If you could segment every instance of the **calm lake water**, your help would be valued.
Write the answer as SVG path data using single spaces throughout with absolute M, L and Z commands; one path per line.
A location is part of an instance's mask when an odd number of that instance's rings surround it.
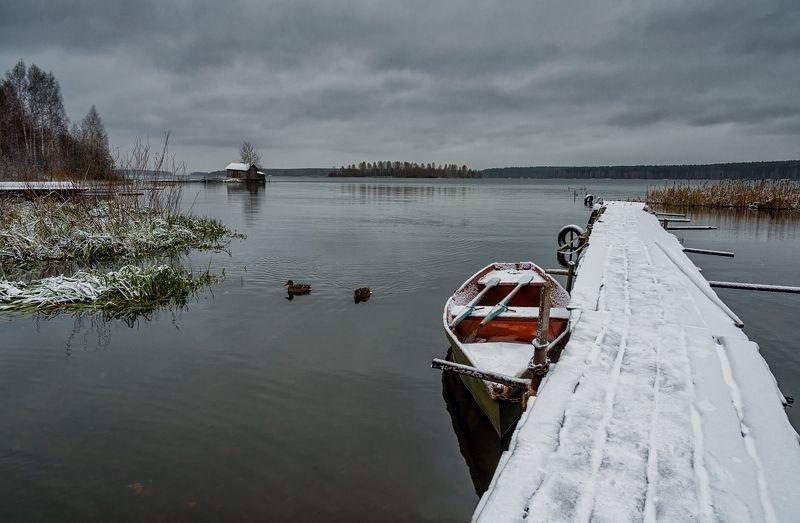
M 642 195 L 652 181 L 440 181 L 279 179 L 255 192 L 233 185 L 185 186 L 183 200 L 196 213 L 217 217 L 249 236 L 231 243 L 230 253 L 193 253 L 183 261 L 196 269 L 225 270 L 226 280 L 205 291 L 184 310 L 158 312 L 129 323 L 96 315 L 60 315 L 53 318 L 0 315 L 0 521 L 19 520 L 398 520 L 462 521 L 470 517 L 502 449 L 459 385 L 429 368 L 430 359 L 444 356 L 447 346 L 440 324 L 442 306 L 451 292 L 478 268 L 494 260 L 533 260 L 544 266 L 555 266 L 555 235 L 565 223 L 585 224 L 589 213 L 568 187 L 583 187 L 607 199 Z M 796 218 L 755 212 L 737 213 L 691 213 L 695 224 L 717 224 L 719 231 L 688 231 L 680 234 L 687 246 L 736 251 L 736 259 L 692 255 L 709 279 L 800 285 L 800 229 Z M 800 316 L 800 296 L 720 290 L 719 294 L 744 321 L 787 395 L 800 395 L 800 353 L 794 324 Z M 283 284 L 288 278 L 313 284 L 313 294 L 288 300 Z M 375 294 L 368 303 L 353 304 L 353 288 L 371 286 Z M 800 426 L 799 406 L 789 412 L 795 428 Z

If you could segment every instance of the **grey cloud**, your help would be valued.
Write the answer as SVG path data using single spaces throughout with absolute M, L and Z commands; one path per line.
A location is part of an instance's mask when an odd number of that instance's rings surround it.
M 53 71 L 61 81 L 68 109 L 75 120 L 94 102 L 106 121 L 112 141 L 121 147 L 137 136 L 157 137 L 170 128 L 179 155 L 184 151 L 192 169 L 215 168 L 228 161 L 243 138 L 259 145 L 272 166 L 328 165 L 383 158 L 465 162 L 477 167 L 514 164 L 666 163 L 760 159 L 798 156 L 800 105 L 800 5 L 795 1 L 562 2 L 490 1 L 467 3 L 454 0 L 397 2 L 358 0 L 328 2 L 303 0 L 268 2 L 155 1 L 131 2 L 84 0 L 67 4 L 34 0 L 0 5 L 0 61 L 8 69 L 19 57 Z

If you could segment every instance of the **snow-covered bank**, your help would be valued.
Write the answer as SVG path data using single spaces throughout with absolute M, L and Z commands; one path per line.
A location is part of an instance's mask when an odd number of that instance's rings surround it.
M 800 510 L 795 484 L 800 477 L 800 443 L 784 412 L 780 392 L 755 343 L 750 341 L 672 235 L 660 227 L 656 218 L 642 211 L 643 204 L 613 202 L 595 226 L 570 301 L 574 330 L 558 364 L 553 366 L 537 397 L 528 407 L 473 517 L 481 521 L 565 521 L 694 520 L 779 521 L 795 519 Z
M 162 255 L 179 250 L 194 248 L 225 248 L 231 237 L 239 236 L 218 221 L 189 214 L 149 212 L 135 207 L 121 206 L 105 202 L 88 205 L 84 202 L 61 202 L 45 198 L 37 200 L 0 200 L 0 263 L 76 259 L 89 262 L 120 257 L 135 257 L 151 255 Z
M 26 282 L 13 282 L 0 280 L 0 311 L 53 312 L 68 309 L 82 309 L 119 311 L 143 309 L 170 304 L 181 304 L 201 287 L 210 284 L 216 279 L 207 272 L 197 275 L 165 265 L 150 267 L 125 266 L 116 271 L 104 273 L 92 272 L 79 272 L 73 276 L 58 276 Z

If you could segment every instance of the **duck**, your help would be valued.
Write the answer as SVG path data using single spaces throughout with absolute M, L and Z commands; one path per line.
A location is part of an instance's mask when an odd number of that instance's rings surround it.
M 362 301 L 366 301 L 370 298 L 372 293 L 371 288 L 367 287 L 363 287 L 355 290 L 354 293 L 354 300 L 356 304 Z
M 288 280 L 285 285 L 290 296 L 297 295 L 309 294 L 311 291 L 311 284 L 297 283 L 293 282 L 293 280 Z

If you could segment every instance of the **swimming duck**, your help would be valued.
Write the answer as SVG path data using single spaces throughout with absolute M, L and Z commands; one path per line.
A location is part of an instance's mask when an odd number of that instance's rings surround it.
M 296 295 L 309 294 L 311 291 L 311 284 L 295 283 L 294 284 L 293 280 L 288 280 L 285 285 L 287 289 L 289 295 Z
M 364 287 L 354 290 L 354 300 L 356 304 L 362 301 L 368 301 L 371 296 L 371 289 L 368 287 Z

